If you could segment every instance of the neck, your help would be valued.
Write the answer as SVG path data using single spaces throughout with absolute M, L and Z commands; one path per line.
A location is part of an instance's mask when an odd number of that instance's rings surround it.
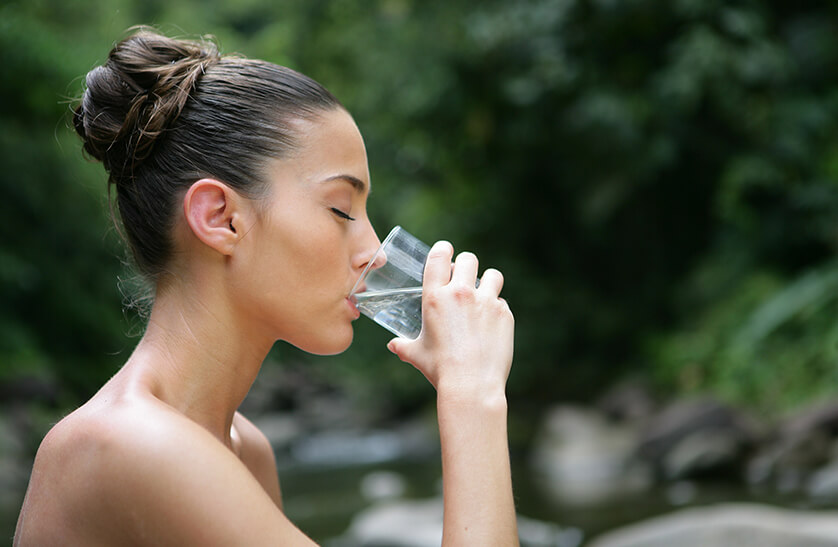
M 187 283 L 171 278 L 158 286 L 157 294 L 146 332 L 123 370 L 139 383 L 140 387 L 207 429 L 230 447 L 231 426 L 235 412 L 247 394 L 273 342 L 267 337 L 259 338 L 256 329 L 251 328 L 238 318 L 220 285 L 205 279 Z

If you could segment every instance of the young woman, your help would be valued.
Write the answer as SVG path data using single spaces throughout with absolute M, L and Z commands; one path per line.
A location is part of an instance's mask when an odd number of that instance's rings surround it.
M 335 354 L 347 349 L 353 338 L 352 322 L 360 315 L 347 295 L 380 243 L 365 213 L 370 183 L 364 143 L 352 117 L 328 91 L 304 75 L 266 62 L 219 55 L 212 44 L 171 39 L 142 28 L 115 46 L 106 63 L 87 74 L 86 91 L 73 119 L 87 153 L 102 162 L 114 187 L 123 231 L 139 269 L 155 284 L 155 298 L 145 333 L 122 369 L 90 400 L 51 429 L 38 451 L 16 532 L 15 545 L 309 545 L 313 543 L 284 516 L 273 452 L 264 435 L 237 411 L 275 340 L 283 340 L 314 354 Z M 422 372 L 436 388 L 443 463 L 444 545 L 513 545 L 518 544 L 507 447 L 505 386 L 513 353 L 513 317 L 499 294 L 504 280 L 497 270 L 487 269 L 477 290 L 478 260 L 471 253 L 454 254 L 450 243 L 438 242 L 431 250 L 424 275 L 423 330 L 418 340 L 393 339 L 387 348 Z

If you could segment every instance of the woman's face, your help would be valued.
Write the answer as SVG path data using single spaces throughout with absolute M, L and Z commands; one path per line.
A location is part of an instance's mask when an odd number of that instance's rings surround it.
M 314 354 L 333 354 L 346 350 L 353 338 L 352 321 L 358 318 L 358 311 L 348 299 L 350 290 L 380 244 L 367 216 L 366 203 L 370 187 L 366 152 L 361 135 L 350 115 L 342 109 L 324 113 L 314 120 L 296 122 L 299 133 L 299 149 L 286 159 L 270 161 L 267 173 L 270 187 L 253 225 L 242 237 L 232 261 L 233 279 L 240 284 L 238 294 L 243 312 L 253 317 L 257 326 L 272 329 L 270 334 Z

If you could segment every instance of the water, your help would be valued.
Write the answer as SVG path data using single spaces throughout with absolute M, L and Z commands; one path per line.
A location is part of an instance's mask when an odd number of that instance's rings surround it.
M 354 295 L 355 302 L 359 310 L 366 316 L 371 318 L 377 323 L 395 334 L 406 338 L 415 339 L 420 333 L 422 322 L 421 305 L 422 287 L 409 287 L 405 288 L 366 291 Z
M 640 493 L 605 499 L 593 504 L 569 505 L 557 500 L 553 495 L 544 477 L 530 468 L 525 461 L 517 461 L 513 456 L 512 466 L 517 513 L 522 517 L 558 526 L 563 530 L 579 530 L 582 545 L 604 532 L 690 507 L 710 506 L 721 503 L 753 503 L 804 510 L 832 509 L 836 504 L 819 507 L 807 502 L 801 493 L 784 495 L 761 492 L 735 481 L 709 481 L 690 483 L 693 492 L 690 501 L 672 499 L 672 486 L 660 485 Z M 335 540 L 346 532 L 355 516 L 376 503 L 364 497 L 362 485 L 365 477 L 374 472 L 386 471 L 398 474 L 405 482 L 405 492 L 395 500 L 425 500 L 440 496 L 441 466 L 439 458 L 422 458 L 414 460 L 398 460 L 386 463 L 357 465 L 279 467 L 285 510 L 290 519 L 321 545 L 347 545 Z M 569 542 L 548 545 L 576 545 L 580 542 Z M 405 530 L 405 538 L 410 538 L 410 530 Z

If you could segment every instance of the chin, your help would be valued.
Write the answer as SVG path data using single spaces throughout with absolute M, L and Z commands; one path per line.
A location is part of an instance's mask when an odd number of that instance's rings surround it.
M 326 336 L 318 337 L 313 337 L 306 340 L 302 340 L 298 343 L 289 340 L 293 345 L 306 352 L 316 355 L 337 355 L 347 350 L 353 341 L 354 332 L 350 324 L 347 329 L 337 329 L 324 333 Z

